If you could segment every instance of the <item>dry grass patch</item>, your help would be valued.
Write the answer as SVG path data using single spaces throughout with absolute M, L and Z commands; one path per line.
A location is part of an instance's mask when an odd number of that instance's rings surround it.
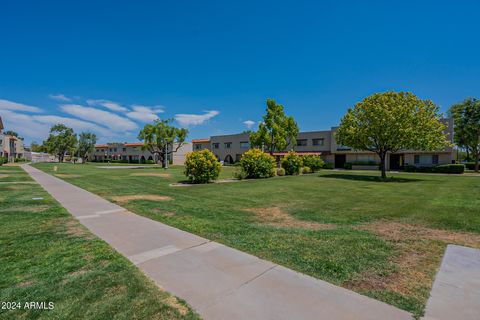
M 184 316 L 188 314 L 189 311 L 187 307 L 179 302 L 177 298 L 173 296 L 170 296 L 165 299 L 163 299 L 163 302 L 172 307 L 176 309 L 180 314 Z
M 62 224 L 65 226 L 65 231 L 68 235 L 76 237 L 81 237 L 90 240 L 94 239 L 95 237 L 92 233 L 88 232 L 88 230 L 78 222 L 74 219 L 66 218 Z
M 16 286 L 21 287 L 25 287 L 33 285 L 36 282 L 34 281 L 25 281 L 20 283 Z
M 171 174 L 169 173 L 133 173 L 129 175 L 132 176 L 149 177 L 160 177 L 167 178 L 171 177 Z
M 126 195 L 124 196 L 116 196 L 112 197 L 113 200 L 120 203 L 124 203 L 126 202 L 138 200 L 157 201 L 169 201 L 174 199 L 168 196 L 154 195 Z
M 0 178 L 5 178 L 10 176 L 7 174 L 0 174 Z
M 441 241 L 447 243 L 463 245 L 478 248 L 480 248 L 480 234 L 448 230 L 436 229 L 415 225 L 411 225 L 397 222 L 381 221 L 379 222 L 371 223 L 360 226 L 359 229 L 369 231 L 386 240 L 396 242 L 415 239 L 418 240 L 426 240 Z
M 83 176 L 76 174 L 65 174 L 59 173 L 57 174 L 53 174 L 56 176 L 60 178 L 78 178 Z
M 318 229 L 330 229 L 335 226 L 331 224 L 324 224 L 315 222 L 300 220 L 294 218 L 282 208 L 278 207 L 269 207 L 267 208 L 254 208 L 246 209 L 247 211 L 255 213 L 256 217 L 261 223 L 276 227 L 293 228 Z
M 471 233 L 436 229 L 396 222 L 380 221 L 361 225 L 357 229 L 369 231 L 392 244 L 396 248 L 398 253 L 391 261 L 395 268 L 393 272 L 386 274 L 363 273 L 356 279 L 343 285 L 357 291 L 371 291 L 388 290 L 404 296 L 415 297 L 420 300 L 426 302 L 436 273 L 439 267 L 446 245 L 451 243 L 480 248 L 480 235 Z
M 51 208 L 51 206 L 45 205 L 38 205 L 34 206 L 19 206 L 17 207 L 0 209 L 0 212 L 36 212 L 36 213 L 44 211 L 50 208 Z

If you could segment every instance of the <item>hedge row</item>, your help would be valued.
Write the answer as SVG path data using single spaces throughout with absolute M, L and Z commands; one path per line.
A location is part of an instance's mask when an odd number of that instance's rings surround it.
M 441 165 L 430 167 L 417 167 L 409 165 L 410 166 L 405 166 L 404 170 L 405 172 L 438 173 L 445 173 L 460 174 L 464 173 L 466 167 L 462 164 L 448 164 L 446 165 Z

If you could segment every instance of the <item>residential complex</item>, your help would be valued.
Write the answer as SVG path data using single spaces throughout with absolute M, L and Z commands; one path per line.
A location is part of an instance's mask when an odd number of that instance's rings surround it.
M 4 128 L 3 122 L 0 116 L 0 157 L 6 157 L 8 162 L 13 162 L 17 158 L 24 158 L 24 147 L 23 140 L 17 137 L 12 135 L 8 135 L 3 132 Z
M 319 154 L 326 163 L 332 163 L 335 168 L 343 168 L 346 163 L 379 163 L 380 159 L 375 153 L 366 151 L 354 150 L 348 147 L 337 144 L 335 137 L 335 133 L 339 127 L 333 127 L 329 130 L 305 132 L 300 132 L 297 137 L 296 145 L 290 145 L 285 150 L 294 150 L 300 154 Z M 231 164 L 239 161 L 243 153 L 250 149 L 250 138 L 249 133 L 242 133 L 238 134 L 214 136 L 207 139 L 192 140 L 193 150 L 210 149 L 224 163 Z M 387 155 L 386 166 L 388 170 L 397 170 L 401 169 L 406 165 L 412 165 L 420 167 L 434 166 L 440 164 L 449 164 L 455 162 L 455 156 L 452 146 L 433 152 L 410 150 L 404 150 L 397 153 Z M 448 135 L 448 140 L 453 143 L 453 120 L 449 118 L 441 120 L 448 125 L 446 131 Z M 274 152 L 273 155 L 279 160 L 284 156 L 286 152 Z
M 100 162 L 113 160 L 116 161 L 122 161 L 130 163 L 143 163 L 154 160 L 153 154 L 148 151 L 142 150 L 143 142 L 138 142 L 130 143 L 124 142 L 126 143 L 112 143 L 96 145 L 94 152 L 90 157 L 90 161 L 96 161 Z M 185 160 L 185 154 L 192 150 L 192 143 L 186 143 L 172 154 L 167 157 L 170 164 L 183 164 Z

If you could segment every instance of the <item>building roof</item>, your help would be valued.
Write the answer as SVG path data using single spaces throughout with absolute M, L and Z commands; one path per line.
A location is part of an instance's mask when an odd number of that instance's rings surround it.
M 100 145 L 95 145 L 95 148 L 108 148 L 108 145 L 104 144 Z
M 297 154 L 302 155 L 320 155 L 323 153 L 321 152 L 306 152 L 296 151 Z M 272 155 L 275 156 L 284 156 L 288 154 L 288 152 L 273 152 Z
M 192 143 L 206 143 L 210 142 L 210 139 L 209 138 L 206 138 L 202 139 L 196 139 L 192 140 Z
M 129 147 L 142 146 L 145 144 L 142 142 L 135 142 L 133 143 L 125 143 L 124 146 Z

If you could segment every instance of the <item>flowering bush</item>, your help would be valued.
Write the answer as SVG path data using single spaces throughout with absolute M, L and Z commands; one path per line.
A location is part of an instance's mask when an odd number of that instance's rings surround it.
M 292 150 L 287 153 L 287 155 L 283 158 L 282 163 L 282 167 L 284 168 L 287 175 L 299 174 L 300 170 L 303 165 L 303 163 L 302 158 L 294 151 Z
M 285 169 L 283 168 L 277 168 L 276 173 L 277 176 L 284 176 L 285 174 Z
M 324 163 L 320 156 L 316 155 L 306 155 L 302 157 L 303 163 L 303 165 L 310 168 L 312 172 L 314 172 L 320 169 L 324 166 Z
M 254 148 L 244 153 L 240 161 L 240 165 L 244 174 L 246 178 L 264 178 L 271 177 L 275 175 L 275 162 L 274 158 L 270 155 L 264 152 L 259 149 Z
M 219 174 L 221 170 L 221 165 L 220 163 L 212 152 L 206 149 L 203 150 L 191 152 L 186 155 L 185 166 L 185 170 L 184 172 L 190 182 L 195 183 L 207 183 L 218 178 Z

